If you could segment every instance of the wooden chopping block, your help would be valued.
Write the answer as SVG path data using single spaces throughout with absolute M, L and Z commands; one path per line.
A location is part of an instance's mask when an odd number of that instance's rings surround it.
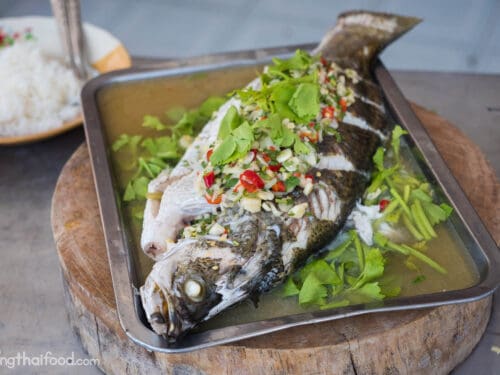
M 99 359 L 101 369 L 109 374 L 312 374 L 414 374 L 447 373 L 468 356 L 483 334 L 491 313 L 491 296 L 475 302 L 427 309 L 364 315 L 320 324 L 298 327 L 234 343 L 183 354 L 165 354 L 149 352 L 128 339 L 119 324 L 95 190 L 86 146 L 82 145 L 67 162 L 61 174 L 53 197 L 52 214 L 52 225 L 62 270 L 66 293 L 66 305 L 73 328 L 91 357 Z M 424 108 L 414 105 L 414 109 L 450 168 L 497 243 L 500 244 L 500 211 L 499 184 L 493 171 L 478 148 L 450 123 Z

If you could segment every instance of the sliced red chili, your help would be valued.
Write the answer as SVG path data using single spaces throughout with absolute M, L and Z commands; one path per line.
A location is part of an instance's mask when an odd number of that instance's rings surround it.
M 340 105 L 343 112 L 346 112 L 347 110 L 347 103 L 345 99 L 343 98 L 342 97 L 339 101 L 339 105 Z
M 305 174 L 305 178 L 308 179 L 310 179 L 312 181 L 314 180 L 314 176 L 310 174 Z
M 270 170 L 274 172 L 278 172 L 280 169 L 282 165 L 280 164 L 276 164 L 274 165 L 270 165 L 268 166 Z
M 269 163 L 270 159 L 271 160 L 270 156 L 265 153 L 262 153 L 262 157 L 266 163 Z
M 320 57 L 320 61 L 323 66 L 327 67 L 329 65 L 327 60 L 323 57 Z
M 207 151 L 206 156 L 207 161 L 210 161 L 210 158 L 213 153 L 213 149 L 211 148 Z
M 310 128 L 313 128 L 315 126 L 315 122 L 310 122 L 309 125 Z
M 333 119 L 334 118 L 335 108 L 332 106 L 326 106 L 328 107 L 324 107 L 321 111 L 322 117 L 325 118 Z
M 385 210 L 388 205 L 389 205 L 390 201 L 386 199 L 382 199 L 381 201 L 380 199 L 379 206 L 379 211 L 381 212 Z
M 283 181 L 279 181 L 275 183 L 271 188 L 274 192 L 284 192 L 286 191 L 286 187 Z
M 204 182 L 206 187 L 209 188 L 214 184 L 215 180 L 215 173 L 212 171 L 203 176 Z
M 240 176 L 240 181 L 244 188 L 249 192 L 254 192 L 263 188 L 265 184 L 264 183 L 264 182 L 257 173 L 251 170 L 245 170 Z
M 220 204 L 222 200 L 222 195 L 213 195 L 211 196 L 207 194 L 205 195 L 206 201 L 210 204 Z
M 307 137 L 311 143 L 316 143 L 318 140 L 318 133 L 314 132 L 306 131 L 302 131 L 298 133 L 300 134 L 299 135 L 302 139 Z
M 233 192 L 237 192 L 240 187 L 242 186 L 241 182 L 239 182 L 234 186 L 233 191 Z

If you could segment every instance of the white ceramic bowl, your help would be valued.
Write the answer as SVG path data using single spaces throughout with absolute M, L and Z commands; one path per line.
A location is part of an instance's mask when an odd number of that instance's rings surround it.
M 93 25 L 85 23 L 84 29 L 88 50 L 89 59 L 91 64 L 98 72 L 102 73 L 114 70 L 128 68 L 131 64 L 130 56 L 120 41 L 107 31 Z M 0 18 L 0 28 L 7 32 L 21 32 L 29 28 L 44 52 L 51 56 L 63 59 L 64 55 L 63 49 L 55 21 L 53 17 L 31 16 L 26 17 L 6 18 Z M 18 136 L 0 137 L 0 145 L 28 143 L 48 138 L 62 133 L 82 124 L 82 118 L 81 114 L 74 119 L 66 122 L 60 126 L 43 132 Z

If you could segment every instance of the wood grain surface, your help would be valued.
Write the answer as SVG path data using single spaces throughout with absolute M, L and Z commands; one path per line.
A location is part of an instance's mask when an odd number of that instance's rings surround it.
M 86 146 L 82 145 L 64 167 L 54 193 L 52 209 L 52 224 L 65 285 L 67 306 L 71 324 L 91 357 L 98 358 L 102 370 L 110 374 L 155 374 L 163 373 L 186 374 L 323 374 L 339 373 L 350 374 L 416 374 L 447 373 L 467 357 L 482 336 L 490 316 L 491 297 L 473 303 L 445 306 L 429 309 L 366 315 L 319 324 L 295 328 L 235 343 L 184 354 L 169 355 L 150 352 L 130 341 L 125 335 L 118 320 L 95 190 Z M 500 226 L 498 214 L 500 210 L 499 185 L 494 173 L 477 147 L 473 144 L 455 127 L 433 113 L 414 105 L 414 109 L 425 126 L 442 155 L 497 243 L 500 244 Z

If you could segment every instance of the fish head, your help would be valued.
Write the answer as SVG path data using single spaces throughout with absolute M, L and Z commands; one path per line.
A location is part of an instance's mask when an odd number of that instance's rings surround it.
M 208 316 L 211 310 L 221 302 L 222 295 L 218 293 L 218 285 L 224 285 L 229 276 L 238 270 L 238 262 L 231 250 L 231 243 L 207 239 L 193 240 L 180 240 L 180 241 L 156 263 L 141 289 L 141 297 L 146 316 L 154 331 L 170 340 L 175 340 L 185 332 L 201 322 Z
M 146 315 L 154 331 L 173 341 L 195 326 L 258 291 L 268 290 L 282 276 L 283 266 L 281 256 L 281 227 L 276 221 L 280 220 L 269 213 L 250 214 L 246 213 L 239 215 L 223 215 L 218 219 L 222 225 L 229 228 L 231 235 L 229 240 L 222 240 L 218 237 L 206 236 L 194 239 L 181 239 L 156 262 L 144 285 L 141 289 L 141 296 Z

